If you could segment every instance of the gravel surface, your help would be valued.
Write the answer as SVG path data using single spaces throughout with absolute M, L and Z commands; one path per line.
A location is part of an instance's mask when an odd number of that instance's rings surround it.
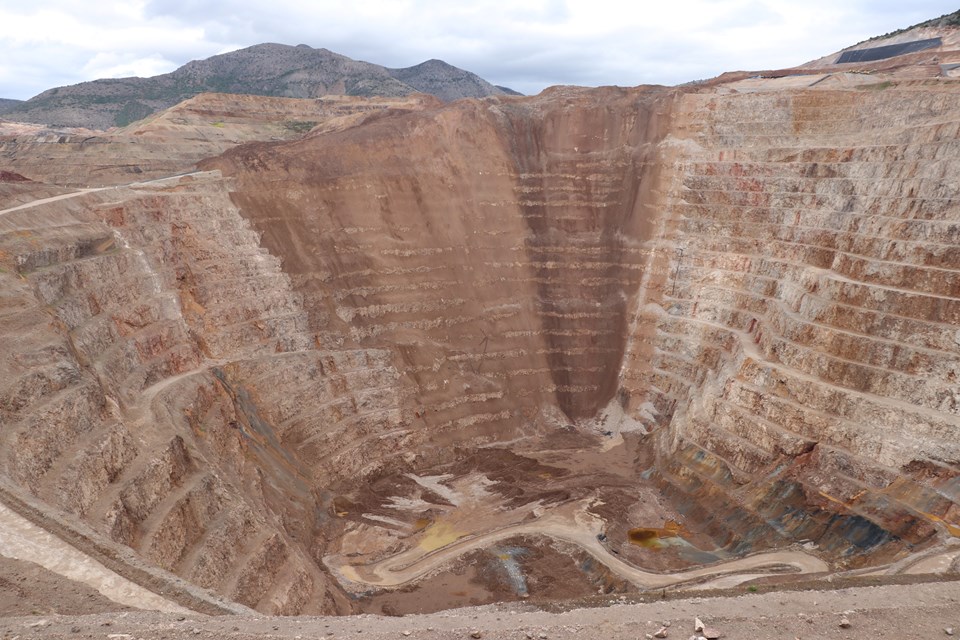
M 258 638 L 292 639 L 323 638 L 330 640 L 355 637 L 437 640 L 450 638 L 506 640 L 536 640 L 563 639 L 642 640 L 666 627 L 666 637 L 687 640 L 694 636 L 695 617 L 730 640 L 782 639 L 948 638 L 947 629 L 960 634 L 960 581 L 902 586 L 863 587 L 839 590 L 748 594 L 735 597 L 682 599 L 645 604 L 622 604 L 613 598 L 608 606 L 551 613 L 517 605 L 458 609 L 429 615 L 386 617 L 368 615 L 336 618 L 318 617 L 179 616 L 172 614 L 129 612 L 76 616 L 18 617 L 0 618 L 0 638 L 105 638 L 112 640 L 191 638 L 229 638 L 239 640 Z M 845 628 L 839 626 L 844 617 L 850 624 Z

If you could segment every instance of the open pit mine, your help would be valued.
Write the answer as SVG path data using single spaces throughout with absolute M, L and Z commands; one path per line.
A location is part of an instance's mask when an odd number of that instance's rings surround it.
M 893 43 L 934 39 L 934 45 L 822 60 L 788 71 L 731 74 L 681 87 L 552 88 L 535 97 L 500 96 L 444 103 L 429 96 L 300 99 L 204 94 L 124 128 L 96 131 L 0 122 L 0 554 L 90 585 L 116 602 L 174 612 L 295 614 L 408 613 L 523 599 L 531 603 L 657 590 L 752 589 L 773 584 L 957 579 L 960 565 L 960 83 L 960 31 L 897 35 Z

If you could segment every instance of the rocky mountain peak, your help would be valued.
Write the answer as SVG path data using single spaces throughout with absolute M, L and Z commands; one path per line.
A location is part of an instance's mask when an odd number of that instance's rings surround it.
M 469 97 L 504 95 L 512 92 L 496 87 L 475 74 L 439 60 L 431 60 L 409 68 L 393 69 L 347 57 L 324 48 L 316 48 L 303 44 L 295 46 L 276 43 L 263 43 L 242 49 L 187 63 L 173 72 L 149 78 L 102 79 L 48 90 L 25 102 L 9 105 L 0 104 L 0 113 L 6 108 L 5 117 L 11 120 L 60 126 L 105 129 L 114 126 L 124 126 L 204 92 L 213 92 L 299 98 L 315 98 L 326 95 L 400 97 L 419 92 L 432 94 L 446 101 Z

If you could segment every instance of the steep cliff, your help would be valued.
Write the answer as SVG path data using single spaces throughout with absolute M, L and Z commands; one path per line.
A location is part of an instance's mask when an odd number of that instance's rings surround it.
M 921 544 L 939 530 L 957 534 L 958 319 L 954 315 L 959 259 L 952 239 L 957 194 L 950 157 L 956 132 L 952 84 L 912 82 L 892 87 L 824 90 L 767 91 L 744 95 L 640 89 L 628 92 L 557 90 L 525 103 L 471 104 L 398 118 L 280 148 L 242 148 L 208 164 L 237 177 L 235 200 L 294 278 L 316 331 L 400 349 L 423 425 L 421 452 L 437 442 L 471 442 L 481 419 L 499 440 L 543 429 L 533 413 L 554 405 L 571 423 L 594 417 L 612 401 L 626 410 L 626 418 L 656 432 L 657 477 L 715 529 L 729 535 L 731 518 L 746 518 L 736 528 L 743 549 L 777 534 L 818 540 L 835 551 L 875 547 L 889 541 Z M 451 419 L 451 400 L 470 416 L 469 426 Z
M 478 429 L 477 416 L 486 415 L 489 434 L 509 439 L 530 428 L 533 414 L 545 406 L 556 406 L 572 420 L 593 416 L 614 394 L 625 333 L 626 310 L 639 282 L 643 241 L 649 237 L 648 184 L 653 180 L 657 139 L 665 133 L 669 91 L 612 91 L 554 90 L 535 102 L 490 104 L 467 102 L 453 108 L 421 112 L 411 117 L 388 117 L 331 135 L 310 136 L 293 145 L 244 147 L 203 165 L 236 176 L 235 200 L 272 253 L 280 257 L 310 315 L 311 327 L 331 343 L 394 345 L 402 353 L 425 428 L 433 438 L 466 415 Z M 457 428 L 454 438 L 471 439 Z
M 624 359 L 624 381 L 636 403 L 646 399 L 658 408 L 660 467 L 666 480 L 689 496 L 706 495 L 715 519 L 727 513 L 712 498 L 720 492 L 732 498 L 732 508 L 799 538 L 817 539 L 829 549 L 870 548 L 889 539 L 916 545 L 940 532 L 958 535 L 957 375 L 960 368 L 957 313 L 960 258 L 956 244 L 958 184 L 953 177 L 957 126 L 953 84 L 915 80 L 894 86 L 868 85 L 853 90 L 769 92 L 746 95 L 686 94 L 676 128 L 673 188 L 667 196 L 655 250 L 667 257 L 653 277 L 662 286 L 649 292 L 633 330 L 648 336 Z
M 958 79 L 931 79 L 805 70 L 784 78 L 747 78 L 679 88 L 554 88 L 534 98 L 363 103 L 201 97 L 164 116 L 93 142 L 68 139 L 54 147 L 81 166 L 101 166 L 105 187 L 75 191 L 37 182 L 4 183 L 0 228 L 0 445 L 3 491 L 33 496 L 165 569 L 264 612 L 412 611 L 439 592 L 444 606 L 519 597 L 563 597 L 709 581 L 722 572 L 728 586 L 777 568 L 818 575 L 848 571 L 956 571 L 960 530 L 960 344 Z M 88 186 L 88 178 L 62 178 L 34 136 L 7 139 L 13 175 Z M 113 163 L 92 145 L 127 146 L 127 161 Z M 123 184 L 132 157 L 152 180 Z M 148 165 L 155 144 L 171 150 Z

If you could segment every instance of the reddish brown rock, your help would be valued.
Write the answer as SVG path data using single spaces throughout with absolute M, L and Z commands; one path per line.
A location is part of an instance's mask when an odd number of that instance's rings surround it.
M 380 608 L 408 607 L 421 587 L 451 604 L 633 590 L 636 584 L 595 561 L 605 553 L 666 573 L 692 565 L 681 549 L 743 553 L 808 540 L 841 569 L 899 558 L 895 570 L 951 565 L 951 558 L 899 559 L 959 533 L 958 478 L 960 271 L 956 137 L 960 87 L 954 80 L 891 79 L 867 89 L 824 74 L 680 88 L 554 88 L 535 98 L 364 103 L 202 97 L 144 123 L 91 140 L 74 133 L 24 132 L 1 141 L 17 173 L 43 182 L 4 184 L 0 226 L 0 470 L 5 481 L 187 579 L 263 611 L 282 614 L 348 612 L 371 604 L 348 596 L 346 574 L 373 581 L 375 563 L 412 549 L 436 554 L 460 542 L 584 504 L 579 522 L 601 522 L 587 539 L 547 541 L 527 530 L 511 539 L 530 553 L 488 545 L 457 557 Z M 645 547 L 627 542 L 630 529 L 656 532 Z M 74 193 L 59 185 L 119 185 Z

